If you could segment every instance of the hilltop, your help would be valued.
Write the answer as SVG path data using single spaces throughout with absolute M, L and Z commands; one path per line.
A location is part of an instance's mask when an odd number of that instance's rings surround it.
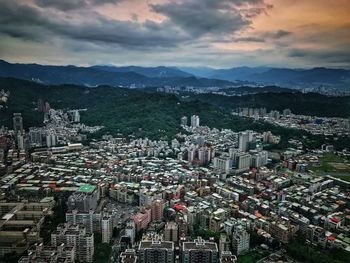
M 23 116 L 23 121 L 25 128 L 42 125 L 43 117 L 36 109 L 38 99 L 49 102 L 53 108 L 84 108 L 88 110 L 82 113 L 82 122 L 89 125 L 102 125 L 106 128 L 95 136 L 99 136 L 103 133 L 108 133 L 115 136 L 121 134 L 125 136 L 130 135 L 155 139 L 171 139 L 179 132 L 183 132 L 180 123 L 181 116 L 200 115 L 201 124 L 214 128 L 228 128 L 234 131 L 239 131 L 250 129 L 260 132 L 271 130 L 274 134 L 281 135 L 282 141 L 278 148 L 286 147 L 288 139 L 293 138 L 302 140 L 307 147 L 318 147 L 327 140 L 322 136 L 315 137 L 303 131 L 283 128 L 250 119 L 234 116 L 226 109 L 193 98 L 189 101 L 184 101 L 173 95 L 147 92 L 140 90 L 101 86 L 94 88 L 72 85 L 48 86 L 33 82 L 15 79 L 0 78 L 0 88 L 10 92 L 10 97 L 4 108 L 0 110 L 0 125 L 12 126 L 12 116 L 14 112 L 21 112 Z M 349 142 L 340 140 L 336 142 L 339 148 L 349 147 Z

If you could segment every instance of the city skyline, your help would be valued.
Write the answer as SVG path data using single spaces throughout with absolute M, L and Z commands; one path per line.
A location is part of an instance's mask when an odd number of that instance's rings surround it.
M 0 33 L 2 40 L 0 44 L 0 58 L 13 62 L 62 65 L 72 64 L 85 66 L 99 64 L 155 66 L 161 65 L 170 66 L 209 66 L 219 68 L 226 68 L 240 66 L 264 66 L 298 68 L 307 68 L 320 66 L 350 68 L 349 48 L 350 44 L 349 28 L 350 20 L 348 14 L 350 3 L 344 0 L 336 0 L 332 4 L 328 1 L 256 0 L 221 1 L 195 0 L 185 1 L 147 0 L 106 0 L 102 1 L 86 0 L 63 1 L 30 0 L 25 2 L 4 0 L 1 4 Z

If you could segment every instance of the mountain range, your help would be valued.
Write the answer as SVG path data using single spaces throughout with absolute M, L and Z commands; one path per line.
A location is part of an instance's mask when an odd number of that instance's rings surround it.
M 191 86 L 200 88 L 209 87 L 217 87 L 224 88 L 245 85 L 257 86 L 262 85 L 277 85 L 283 87 L 296 89 L 322 86 L 336 88 L 348 88 L 350 85 L 350 71 L 345 69 L 316 68 L 308 69 L 297 69 L 262 67 L 239 67 L 227 69 L 215 69 L 207 67 L 182 67 L 184 68 L 158 66 L 160 67 L 151 67 L 129 66 L 120 67 L 108 65 L 98 65 L 89 67 L 67 66 L 57 66 L 33 64 L 12 64 L 0 59 L 0 77 L 11 77 L 34 81 L 46 84 L 72 84 L 88 86 L 109 85 L 113 86 L 134 87 L 138 88 L 156 86 Z
M 9 77 L 22 79 L 50 85 L 69 84 L 81 85 L 95 87 L 93 86 L 105 85 L 129 87 L 131 86 L 139 88 L 153 86 L 181 86 L 208 87 L 214 86 L 223 87 L 233 86 L 233 82 L 224 80 L 201 78 L 175 68 L 169 67 L 160 67 L 148 68 L 132 66 L 128 67 L 100 66 L 85 67 L 69 66 L 55 66 L 32 64 L 12 64 L 2 60 L 0 63 L 0 77 Z
M 309 69 L 296 69 L 282 68 L 260 67 L 239 67 L 227 69 L 214 69 L 210 70 L 210 68 L 190 68 L 179 68 L 195 75 L 207 78 L 212 78 L 230 81 L 247 81 L 255 83 L 259 85 L 276 85 L 291 88 L 300 88 L 324 86 L 350 87 L 350 70 L 325 68 L 322 67 Z

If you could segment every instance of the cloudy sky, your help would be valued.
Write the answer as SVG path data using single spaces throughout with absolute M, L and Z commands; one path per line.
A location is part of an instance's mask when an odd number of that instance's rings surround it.
M 158 0 L 0 0 L 0 58 L 12 62 L 31 62 L 62 65 L 68 64 L 83 65 L 103 64 L 126 65 L 138 65 L 207 66 L 218 67 L 249 66 L 310 67 L 321 66 L 350 68 L 350 0 Z

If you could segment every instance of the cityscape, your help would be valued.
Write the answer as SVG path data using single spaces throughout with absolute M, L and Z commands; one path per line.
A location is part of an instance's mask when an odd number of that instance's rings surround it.
M 97 1 L 91 0 L 34 1 L 0 0 L 0 185 L 0 262 L 9 263 L 311 263 L 350 263 L 350 76 L 349 1 L 335 0 L 332 6 L 328 1 L 226 0 L 163 0 Z

